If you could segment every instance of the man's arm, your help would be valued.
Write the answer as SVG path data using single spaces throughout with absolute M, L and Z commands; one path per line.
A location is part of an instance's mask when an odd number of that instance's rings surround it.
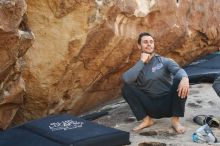
M 141 60 L 139 60 L 136 64 L 122 75 L 122 79 L 124 82 L 129 84 L 135 82 L 139 73 L 144 66 L 144 62 Z
M 176 62 L 170 59 L 170 61 L 169 59 L 166 63 L 169 71 L 176 77 L 180 79 L 181 79 L 177 90 L 178 92 L 178 96 L 182 98 L 186 98 L 189 94 L 189 81 L 187 73 L 181 68 L 179 66 Z
M 174 60 L 170 59 L 166 59 L 165 62 L 165 64 L 170 72 L 176 77 L 174 78 L 182 79 L 184 77 L 188 77 L 188 76 L 184 69 L 181 68 Z
M 147 53 L 142 52 L 140 58 L 140 60 L 131 68 L 126 72 L 123 74 L 122 78 L 124 82 L 130 84 L 130 83 L 134 83 L 135 82 L 137 78 L 139 73 L 144 66 L 145 62 L 146 63 L 152 58 L 153 54 L 152 55 Z
M 212 86 L 215 91 L 220 98 L 220 76 L 216 79 L 215 80 Z

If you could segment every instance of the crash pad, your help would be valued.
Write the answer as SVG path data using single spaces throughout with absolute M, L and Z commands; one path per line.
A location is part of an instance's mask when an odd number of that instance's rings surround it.
M 14 144 L 14 142 L 16 146 L 40 146 L 38 145 L 47 146 L 103 146 L 117 146 L 126 145 L 130 144 L 129 139 L 129 132 L 124 131 L 117 129 L 98 124 L 94 122 L 88 121 L 81 118 L 75 117 L 71 115 L 66 114 L 62 115 L 57 115 L 49 116 L 36 120 L 31 121 L 24 124 L 8 130 L 0 132 L 0 146 L 10 146 Z
M 213 82 L 220 74 L 220 55 L 218 51 L 217 53 L 209 54 L 200 58 L 196 60 L 195 60 L 191 63 L 190 64 L 183 67 L 186 72 L 187 72 L 190 82 L 191 83 L 210 82 Z

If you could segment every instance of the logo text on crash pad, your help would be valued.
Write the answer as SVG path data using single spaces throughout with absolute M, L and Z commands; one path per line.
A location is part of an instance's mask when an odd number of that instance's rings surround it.
M 50 123 L 49 127 L 51 131 L 52 131 L 65 130 L 63 131 L 72 129 L 81 128 L 83 126 L 84 122 L 75 121 L 71 120 L 64 120 L 66 121 L 56 122 Z

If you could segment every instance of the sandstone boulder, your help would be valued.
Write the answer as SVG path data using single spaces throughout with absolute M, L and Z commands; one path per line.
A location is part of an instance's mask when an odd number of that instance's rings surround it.
M 23 79 L 21 75 L 21 70 L 23 63 L 24 65 L 23 57 L 27 50 L 32 44 L 34 37 L 33 32 L 29 31 L 27 26 L 25 26 L 26 15 L 25 15 L 27 7 L 25 0 L 10 0 L 12 1 L 5 0 L 1 0 L 0 3 L 0 85 L 1 83 L 0 90 L 0 129 L 4 129 L 8 127 L 13 119 L 18 109 L 23 103 L 23 96 L 25 92 L 25 84 Z

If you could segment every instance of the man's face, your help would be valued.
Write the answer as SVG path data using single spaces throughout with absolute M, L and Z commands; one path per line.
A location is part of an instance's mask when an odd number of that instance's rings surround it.
M 141 39 L 141 44 L 139 44 L 139 46 L 142 51 L 142 52 L 149 53 L 149 54 L 154 53 L 154 41 L 152 37 L 150 36 L 143 36 Z

